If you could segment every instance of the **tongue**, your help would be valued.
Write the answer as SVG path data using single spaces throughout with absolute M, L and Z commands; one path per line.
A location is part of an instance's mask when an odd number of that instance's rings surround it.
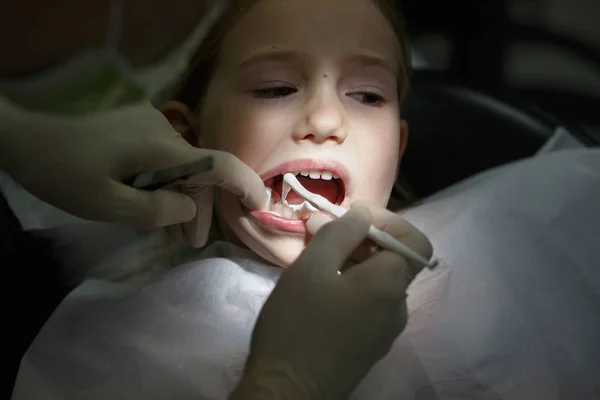
M 300 183 L 309 191 L 315 194 L 321 195 L 327 199 L 332 203 L 336 203 L 338 199 L 338 190 L 339 192 L 338 184 L 333 180 L 313 179 L 301 176 L 297 176 Z M 286 199 L 289 204 L 300 204 L 305 201 L 292 190 L 291 189 Z

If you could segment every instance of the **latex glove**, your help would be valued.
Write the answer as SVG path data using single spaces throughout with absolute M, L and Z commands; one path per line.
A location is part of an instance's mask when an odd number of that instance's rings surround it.
M 367 252 L 369 246 L 365 240 L 370 223 L 401 239 L 426 258 L 431 256 L 431 246 L 425 236 L 396 214 L 363 204 L 353 207 L 344 217 L 321 228 L 322 224 L 310 224 L 309 229 L 320 228 L 296 262 L 284 273 L 262 310 L 255 328 L 245 374 L 232 399 L 243 398 L 247 392 L 259 398 L 345 399 L 375 363 L 387 353 L 407 322 L 406 289 L 421 268 L 418 264 L 409 264 L 403 257 L 388 251 Z M 361 259 L 340 276 L 336 272 L 353 257 Z
M 425 235 L 398 214 L 387 209 L 362 200 L 358 200 L 352 203 L 351 207 L 365 207 L 370 211 L 373 225 L 384 231 L 400 241 L 427 259 L 431 257 L 433 251 L 431 243 Z M 376 253 L 378 250 L 378 246 L 370 240 L 366 240 L 360 245 L 347 261 L 342 270 L 362 261 Z M 307 223 L 307 230 L 309 234 L 314 236 L 322 227 L 334 220 L 332 217 L 324 214 L 315 214 Z M 417 263 L 411 260 L 408 261 L 412 268 L 421 269 Z
M 244 205 L 251 209 L 259 209 L 266 203 L 266 195 L 262 179 L 250 168 L 230 153 L 196 148 L 187 143 L 172 127 L 165 117 L 148 102 L 81 118 L 66 118 L 29 112 L 0 103 L 2 150 L 5 161 L 3 168 L 23 187 L 39 198 L 63 210 L 83 219 L 130 224 L 141 227 L 161 227 L 185 222 L 184 231 L 192 246 L 201 246 L 206 242 L 212 216 L 213 200 L 212 185 L 218 185 L 238 195 Z M 209 154 L 215 157 L 215 168 L 212 172 L 191 178 L 177 190 L 142 191 L 123 185 L 121 181 L 142 172 L 164 169 L 199 159 Z

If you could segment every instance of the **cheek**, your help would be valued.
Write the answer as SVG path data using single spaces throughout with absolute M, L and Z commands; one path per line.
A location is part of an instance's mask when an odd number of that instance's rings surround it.
M 369 134 L 358 135 L 359 139 L 357 143 L 356 153 L 357 157 L 360 161 L 360 169 L 361 181 L 364 189 L 363 193 L 372 201 L 383 204 L 387 203 L 397 172 L 400 154 L 400 127 L 399 118 L 383 118 L 377 121 L 373 121 L 365 131 Z
M 222 114 L 221 123 L 214 131 L 214 148 L 232 153 L 252 168 L 259 169 L 267 157 L 272 154 L 284 132 L 286 132 L 285 119 L 282 115 L 242 104 L 236 104 L 229 108 L 228 115 Z

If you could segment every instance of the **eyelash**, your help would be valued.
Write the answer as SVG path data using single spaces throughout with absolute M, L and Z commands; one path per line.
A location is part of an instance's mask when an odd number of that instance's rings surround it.
M 252 93 L 254 97 L 262 99 L 275 99 L 289 96 L 297 92 L 296 88 L 285 86 L 276 86 L 274 87 L 264 88 L 253 90 Z M 379 107 L 386 102 L 384 98 L 376 93 L 365 91 L 358 92 L 349 93 L 346 95 L 360 102 L 365 105 L 373 107 Z M 355 95 L 362 95 L 364 100 L 356 99 Z M 370 97 L 373 101 L 369 102 L 367 99 Z
M 376 101 L 372 102 L 368 102 L 363 99 L 362 101 L 357 99 L 357 101 L 358 101 L 368 106 L 375 107 L 380 107 L 387 102 L 385 100 L 381 95 L 372 92 L 364 91 L 359 91 L 361 92 L 357 92 L 349 93 L 348 96 L 353 98 L 355 98 L 351 96 L 360 95 L 367 98 L 370 97 Z
M 275 87 L 270 87 L 258 89 L 252 91 L 254 97 L 267 99 L 271 99 L 284 97 L 288 96 L 297 92 L 296 88 L 285 86 L 273 86 Z

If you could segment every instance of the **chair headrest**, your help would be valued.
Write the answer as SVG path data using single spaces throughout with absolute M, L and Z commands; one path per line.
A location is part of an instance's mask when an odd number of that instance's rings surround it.
M 434 71 L 415 71 L 405 113 L 409 126 L 409 139 L 408 148 L 401 165 L 401 172 L 418 196 L 426 196 L 484 170 L 533 155 L 551 136 L 560 122 L 539 110 L 515 99 L 475 90 L 467 86 L 455 83 L 442 74 Z M 577 129 L 569 129 L 584 145 L 594 145 L 593 140 Z

